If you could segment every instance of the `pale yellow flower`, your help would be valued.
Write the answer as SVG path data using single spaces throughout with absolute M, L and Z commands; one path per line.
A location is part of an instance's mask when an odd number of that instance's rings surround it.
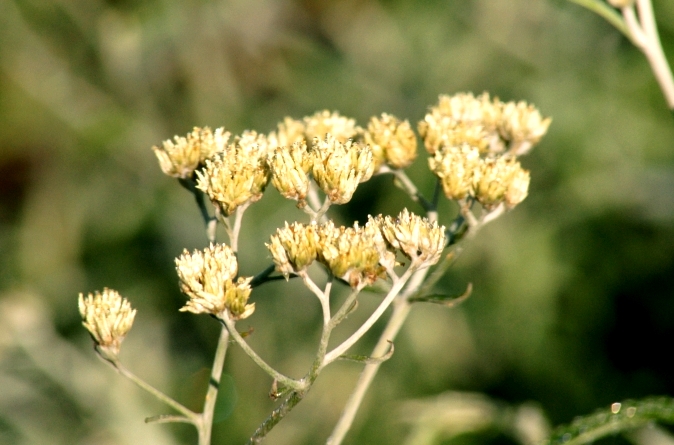
M 473 178 L 475 170 L 480 165 L 480 157 L 478 149 L 467 144 L 459 146 L 450 146 L 435 152 L 434 156 L 429 158 L 429 166 L 432 172 L 440 179 L 445 195 L 450 199 L 457 200 L 462 199 L 473 194 Z
M 386 215 L 381 223 L 381 230 L 388 243 L 394 248 L 400 251 L 419 267 L 426 267 L 438 262 L 446 243 L 444 226 L 440 226 L 435 222 L 431 223 L 427 218 L 423 218 L 410 212 L 406 208 L 395 218 Z
M 509 142 L 509 152 L 517 156 L 525 154 L 529 152 L 533 146 L 537 144 L 546 133 L 551 122 L 551 118 L 543 118 L 540 113 L 539 110 L 523 101 L 518 102 L 510 102 L 503 104 L 498 129 L 501 136 L 504 140 Z
M 175 261 L 181 289 L 190 298 L 181 311 L 188 311 L 196 314 L 205 313 L 220 316 L 224 310 L 228 310 L 234 319 L 245 318 L 253 312 L 254 306 L 245 304 L 251 291 L 249 284 L 252 278 L 239 278 L 237 282 L 233 281 L 238 272 L 238 264 L 236 256 L 229 246 L 222 244 L 212 244 L 203 250 L 196 250 L 191 254 L 186 250 Z
M 185 179 L 191 177 L 200 164 L 217 152 L 223 150 L 227 145 L 230 133 L 221 128 L 217 129 L 214 134 L 209 127 L 202 128 L 196 127 L 185 137 L 175 136 L 174 141 L 168 140 L 164 141 L 161 147 L 157 146 L 153 146 L 152 148 L 160 164 L 162 171 L 169 176 Z
M 359 132 L 359 130 L 354 119 L 342 116 L 337 112 L 332 112 L 325 110 L 304 118 L 305 126 L 305 131 L 306 137 L 309 142 L 313 142 L 315 137 L 322 141 L 329 134 L 338 141 L 345 143 L 350 139 L 354 138 Z
M 83 324 L 89 332 L 97 345 L 99 350 L 107 358 L 113 358 L 118 355 L 122 342 L 132 326 L 137 311 L 131 308 L 131 304 L 116 291 L 105 288 L 102 293 L 97 291 L 93 294 L 89 293 L 87 297 L 80 292 L 78 302 L 79 310 L 83 320 Z
M 373 175 L 374 165 L 372 161 L 372 152 L 369 147 L 350 141 L 343 143 L 329 134 L 322 140 L 314 139 L 313 147 L 310 153 L 312 157 L 312 171 L 314 179 L 318 185 L 328 197 L 333 204 L 344 204 L 351 199 L 359 183 L 367 180 Z
M 417 142 L 416 137 L 408 121 L 401 121 L 395 117 L 384 113 L 380 118 L 376 117 L 372 117 L 368 125 L 368 128 L 364 135 L 366 144 L 369 144 L 373 152 L 374 170 L 377 171 L 381 165 L 385 162 L 393 168 L 398 169 L 406 168 L 413 162 L 417 155 Z
M 315 224 L 309 224 L 307 225 L 296 222 L 289 225 L 286 221 L 285 227 L 277 229 L 276 233 L 270 237 L 270 243 L 266 244 L 271 254 L 277 270 L 284 275 L 287 279 L 291 273 L 296 273 L 304 270 L 315 260 L 317 255 L 318 239 L 317 228 Z
M 487 209 L 492 209 L 503 202 L 507 202 L 508 207 L 514 207 L 526 197 L 529 183 L 529 172 L 522 169 L 519 163 L 512 157 L 507 156 L 496 158 L 489 158 L 482 161 L 479 168 L 476 170 L 473 181 L 475 199 Z
M 267 138 L 271 152 L 276 148 L 292 146 L 295 143 L 306 143 L 305 138 L 305 132 L 306 128 L 303 121 L 293 119 L 289 117 L 285 117 L 283 121 L 277 125 L 277 131 L 270 133 Z
M 197 171 L 197 188 L 205 192 L 214 204 L 219 205 L 225 215 L 230 215 L 239 206 L 247 202 L 254 202 L 260 199 L 270 178 L 267 157 L 268 144 L 265 136 L 252 132 L 246 132 L 241 136 L 236 138 L 236 142 L 205 161 L 203 170 Z
M 298 207 L 303 208 L 306 204 L 306 198 L 309 188 L 309 179 L 308 174 L 312 166 L 312 158 L 308 154 L 305 142 L 297 142 L 292 145 L 276 148 L 274 152 L 267 160 L 271 173 L 271 181 L 273 186 L 286 198 L 298 201 Z
M 380 257 L 375 238 L 366 230 L 355 223 L 353 227 L 335 227 L 333 221 L 328 221 L 319 227 L 318 259 L 331 270 L 334 275 L 344 280 L 353 288 L 359 288 L 372 283 L 384 275 L 384 269 L 379 263 Z

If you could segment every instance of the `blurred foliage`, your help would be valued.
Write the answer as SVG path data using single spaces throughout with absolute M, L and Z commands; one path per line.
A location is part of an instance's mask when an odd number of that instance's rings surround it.
M 130 369 L 194 409 L 200 406 L 219 328 L 214 320 L 177 312 L 182 303 L 172 262 L 183 248 L 203 247 L 207 239 L 192 196 L 160 172 L 150 146 L 199 125 L 268 132 L 285 116 L 300 117 L 321 109 L 334 109 L 363 123 L 372 115 L 388 112 L 416 123 L 441 93 L 489 91 L 505 100 L 528 100 L 554 119 L 548 135 L 523 164 L 533 173 L 529 197 L 523 204 L 482 232 L 442 283 L 445 293 L 461 294 L 469 281 L 474 284 L 472 297 L 457 309 L 419 303 L 398 340 L 394 356 L 383 366 L 346 442 L 398 444 L 414 429 L 399 416 L 399 403 L 452 390 L 472 391 L 514 406 L 534 400 L 552 424 L 568 423 L 573 417 L 620 400 L 674 392 L 669 346 L 674 331 L 674 124 L 644 57 L 612 27 L 583 8 L 562 0 L 458 0 L 454 1 L 196 0 L 0 0 L 0 444 L 188 444 L 196 439 L 190 426 L 144 425 L 143 418 L 167 411 L 96 359 L 76 309 L 76 294 L 109 286 L 120 291 L 140 311 L 120 356 Z M 255 328 L 249 340 L 264 358 L 292 376 L 304 372 L 319 334 L 319 306 L 293 282 L 272 284 L 252 293 L 258 311 L 240 329 Z M 269 444 L 324 443 L 362 366 L 344 362 L 327 369 L 308 398 L 270 435 Z M 230 393 L 237 401 L 231 415 L 215 427 L 213 444 L 242 443 L 274 405 L 267 397 L 271 381 L 236 348 L 231 348 L 225 369 L 235 382 Z M 277 226 L 299 214 L 271 190 L 246 213 L 241 252 L 242 274 L 256 273 L 270 261 L 262 243 Z M 342 220 L 364 219 L 368 213 L 397 213 L 403 205 L 419 210 L 383 177 L 361 186 L 353 201 L 339 210 Z M 674 2 L 655 0 L 654 5 L 665 52 L 674 61 Z M 494 432 L 454 439 L 456 444 L 508 443 L 512 440 Z M 409 174 L 429 194 L 432 181 L 422 155 Z M 377 336 L 373 331 L 352 352 L 367 353 Z M 355 318 L 364 316 L 377 297 L 364 297 Z M 456 210 L 445 205 L 444 222 Z

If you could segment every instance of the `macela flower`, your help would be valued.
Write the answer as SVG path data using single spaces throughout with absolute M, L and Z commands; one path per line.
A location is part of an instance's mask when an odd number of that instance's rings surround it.
M 236 256 L 229 246 L 222 244 L 213 244 L 202 250 L 194 250 L 193 254 L 185 250 L 175 261 L 181 289 L 190 298 L 184 307 L 179 311 L 188 311 L 196 314 L 205 313 L 219 316 L 227 309 L 235 320 L 245 318 L 253 313 L 255 304 L 246 304 L 251 291 L 250 282 L 252 278 L 240 278 L 234 283 L 234 279 L 238 272 L 238 264 Z
M 84 327 L 88 330 L 97 346 L 97 350 L 107 359 L 113 358 L 118 355 L 122 342 L 132 326 L 137 311 L 131 308 L 131 304 L 115 290 L 105 288 L 102 293 L 97 291 L 93 294 L 89 293 L 86 297 L 81 292 L 79 295 L 78 304 Z

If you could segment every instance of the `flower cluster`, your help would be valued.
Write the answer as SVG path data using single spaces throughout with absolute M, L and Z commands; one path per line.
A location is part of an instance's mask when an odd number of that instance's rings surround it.
M 164 141 L 161 147 L 157 146 L 151 147 L 158 159 L 161 168 L 164 173 L 170 176 L 185 179 L 191 177 L 199 166 L 201 164 L 216 153 L 225 149 L 231 134 L 222 128 L 218 129 L 213 133 L 209 127 L 201 128 L 195 127 L 194 130 L 185 137 L 175 136 L 174 141 L 168 140 Z
M 84 326 L 90 333 L 99 350 L 109 358 L 117 357 L 123 340 L 131 328 L 137 311 L 131 308 L 131 304 L 115 290 L 105 288 L 102 293 L 97 291 L 93 294 L 89 293 L 87 297 L 80 293 L 78 303 Z
M 471 196 L 489 211 L 503 204 L 511 209 L 527 197 L 530 173 L 522 168 L 516 157 L 526 153 L 537 143 L 547 131 L 551 118 L 543 118 L 535 107 L 524 102 L 501 102 L 498 98 L 490 99 L 488 93 L 476 97 L 471 94 L 458 94 L 454 96 L 440 96 L 438 104 L 432 108 L 419 125 L 419 131 L 429 154 L 429 168 L 440 179 L 445 195 L 450 199 L 461 200 Z
M 308 224 L 294 223 L 278 229 L 266 245 L 271 254 L 277 270 L 287 277 L 292 273 L 302 273 L 315 259 L 323 264 L 337 277 L 341 278 L 355 288 L 374 282 L 395 265 L 395 253 L 400 252 L 411 260 L 414 265 L 419 268 L 430 266 L 438 261 L 445 246 L 445 228 L 404 210 L 395 218 L 379 216 L 370 218 L 364 227 L 359 226 L 357 222 L 351 227 L 337 226 L 331 221 L 321 224 L 312 223 Z
M 250 286 L 251 277 L 246 278 L 240 277 L 235 281 L 238 271 L 238 263 L 235 254 L 229 246 L 222 244 L 213 244 L 201 251 L 197 250 L 190 254 L 186 249 L 175 261 L 181 289 L 190 299 L 181 310 L 197 314 L 204 313 L 220 316 L 226 309 L 234 319 L 241 319 L 246 318 L 254 312 L 254 304 L 246 304 L 252 290 Z

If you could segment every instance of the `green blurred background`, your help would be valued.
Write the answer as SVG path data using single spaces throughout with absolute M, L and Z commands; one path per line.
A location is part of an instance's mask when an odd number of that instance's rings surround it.
M 0 0 L 0 444 L 196 444 L 194 431 L 187 425 L 145 425 L 143 418 L 168 411 L 96 358 L 77 311 L 76 294 L 109 287 L 119 290 L 139 311 L 120 356 L 130 369 L 192 408 L 200 406 L 219 328 L 214 319 L 177 312 L 186 298 L 179 293 L 172 260 L 183 250 L 205 246 L 204 228 L 192 197 L 160 171 L 150 147 L 196 125 L 268 132 L 285 116 L 301 117 L 322 109 L 337 110 L 364 125 L 371 115 L 388 112 L 416 123 L 441 94 L 488 91 L 504 100 L 528 100 L 554 119 L 547 137 L 523 162 L 533 176 L 528 200 L 487 228 L 468 247 L 441 287 L 458 293 L 471 281 L 475 290 L 469 301 L 455 309 L 418 305 L 396 343 L 395 355 L 383 366 L 346 442 L 352 444 L 409 444 L 414 427 L 400 415 L 404 400 L 429 398 L 449 390 L 481 393 L 501 406 L 534 406 L 553 426 L 621 399 L 674 393 L 672 350 L 674 335 L 674 124 L 645 58 L 612 27 L 588 11 L 563 0 L 348 1 L 292 0 L 179 1 L 159 0 Z M 265 359 L 290 375 L 301 376 L 310 362 L 319 332 L 319 304 L 298 283 L 259 287 L 252 295 L 258 312 L 238 326 L 256 330 L 249 340 Z M 232 346 L 226 366 L 224 406 L 214 432 L 213 444 L 241 444 L 275 405 L 266 397 L 271 381 L 237 348 Z M 328 368 L 308 397 L 268 438 L 271 445 L 324 443 L 362 367 L 340 362 Z M 286 219 L 302 218 L 293 205 L 271 190 L 245 214 L 240 271 L 252 275 L 270 262 L 262 242 Z M 367 213 L 396 213 L 404 206 L 420 211 L 385 177 L 361 186 L 353 201 L 335 215 L 343 222 L 366 218 Z M 674 2 L 654 0 L 664 50 L 674 61 Z M 500 444 L 514 441 L 496 427 L 478 433 L 423 443 Z M 423 154 L 409 173 L 428 194 L 433 187 Z M 355 321 L 372 309 L 378 297 L 364 295 Z M 353 350 L 365 354 L 377 338 L 376 330 Z M 446 204 L 442 221 L 448 221 L 455 209 Z

